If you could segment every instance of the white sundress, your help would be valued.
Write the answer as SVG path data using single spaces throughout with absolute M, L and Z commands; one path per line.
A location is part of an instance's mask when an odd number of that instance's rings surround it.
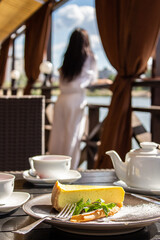
M 88 57 L 84 64 L 80 75 L 76 77 L 73 81 L 69 82 L 65 82 L 60 80 L 60 90 L 61 92 L 55 104 L 54 109 L 54 114 L 52 128 L 50 135 L 49 142 L 48 151 L 49 149 L 49 154 L 67 155 L 72 157 L 71 165 L 71 169 L 77 169 L 79 163 L 80 157 L 80 144 L 83 133 L 84 128 L 84 124 L 82 124 L 82 120 L 84 115 L 85 102 L 85 89 L 89 84 L 97 79 L 97 71 L 96 62 L 94 58 Z

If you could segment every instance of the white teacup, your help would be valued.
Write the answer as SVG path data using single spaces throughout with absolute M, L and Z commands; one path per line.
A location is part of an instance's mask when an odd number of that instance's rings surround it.
M 10 197 L 12 193 L 14 188 L 14 184 L 15 176 L 11 174 L 4 173 L 0 173 L 0 204 L 5 204 L 5 201 L 8 200 L 6 199 Z
M 39 155 L 41 156 L 36 156 L 29 158 L 30 165 L 32 170 L 35 170 L 37 175 L 41 178 L 45 178 L 50 179 L 54 178 L 58 179 L 64 175 L 62 174 L 64 174 L 70 170 L 71 162 L 71 158 L 70 156 L 60 155 Z

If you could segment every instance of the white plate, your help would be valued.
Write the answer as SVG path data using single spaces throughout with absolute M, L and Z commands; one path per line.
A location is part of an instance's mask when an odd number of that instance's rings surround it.
M 139 188 L 131 187 L 129 187 L 126 183 L 121 180 L 114 182 L 114 185 L 120 186 L 124 188 L 126 191 L 131 192 L 142 194 L 149 195 L 159 195 L 160 197 L 160 190 L 156 190 L 148 189 L 149 190 Z
M 63 176 L 61 176 L 58 180 L 57 178 L 51 179 L 42 179 L 37 176 L 31 176 L 29 172 L 31 171 L 29 170 L 27 170 L 23 172 L 23 178 L 29 182 L 30 182 L 36 185 L 53 185 L 57 180 L 61 182 L 62 183 L 70 183 L 74 182 L 79 179 L 81 178 L 81 174 L 78 171 L 74 170 L 69 170 L 68 173 L 63 174 Z
M 52 224 L 56 227 L 64 231 L 78 234 L 89 235 L 111 235 L 124 234 L 136 231 L 155 222 L 160 220 L 160 205 L 154 204 L 150 201 L 146 201 L 130 194 L 126 193 L 125 198 L 124 205 L 118 213 L 111 217 L 105 218 L 100 219 L 96 221 L 85 222 L 79 223 L 70 222 L 68 219 L 67 221 L 61 220 L 45 220 L 45 222 Z M 44 194 L 34 198 L 30 200 L 23 206 L 23 210 L 29 215 L 37 219 L 39 219 L 47 215 L 53 214 L 57 214 L 57 212 L 53 211 L 51 203 L 51 194 Z
M 0 205 L 0 215 L 3 215 L 16 209 L 23 205 L 30 197 L 30 194 L 26 192 L 13 192 L 11 196 L 6 200 L 4 205 Z

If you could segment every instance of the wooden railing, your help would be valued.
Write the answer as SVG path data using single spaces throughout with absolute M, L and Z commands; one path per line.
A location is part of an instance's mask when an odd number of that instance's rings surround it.
M 135 87 L 141 86 L 142 87 L 148 87 L 150 88 L 151 96 L 151 106 L 147 107 L 132 107 L 132 130 L 133 136 L 138 144 L 143 141 L 154 141 L 160 143 L 160 80 L 159 78 L 153 79 L 150 78 L 146 79 L 138 79 L 134 81 L 132 86 Z M 95 105 L 88 104 L 89 112 L 88 110 L 89 116 L 88 114 L 89 122 L 89 126 L 88 135 L 82 140 L 86 142 L 86 147 L 88 164 L 88 168 L 92 168 L 94 163 L 93 159 L 94 159 L 99 143 L 101 127 L 103 123 L 99 123 L 99 116 L 100 108 L 107 108 L 110 106 L 106 105 Z M 147 132 L 147 131 L 136 115 L 135 112 L 146 112 L 151 114 L 151 132 Z M 109 87 L 108 83 L 107 85 L 96 86 L 96 85 L 89 87 L 91 89 L 102 88 Z
M 155 141 L 160 143 L 160 102 L 159 105 L 152 105 L 148 107 L 132 107 L 132 127 L 133 137 L 136 141 L 138 144 L 143 141 Z M 103 108 L 109 108 L 109 105 L 105 104 L 89 104 L 87 105 L 88 111 L 88 132 L 86 132 L 82 140 L 85 144 L 85 146 L 82 152 L 81 161 L 81 162 L 85 159 L 87 159 L 88 163 L 88 168 L 93 168 L 94 161 L 93 160 L 97 151 L 98 146 L 100 143 L 100 135 L 101 129 L 103 122 L 99 122 L 100 109 Z M 148 87 L 150 88 L 151 96 L 151 102 L 154 102 L 154 98 L 158 96 L 154 96 L 154 89 L 160 89 L 160 80 L 158 79 L 148 79 L 146 80 L 138 79 L 133 83 L 133 87 L 141 86 L 144 87 Z M 147 131 L 136 115 L 135 112 L 143 112 L 150 113 L 151 115 L 151 132 L 147 132 Z M 100 84 L 94 85 L 96 84 L 92 85 L 87 88 L 92 91 L 96 89 L 109 88 L 111 84 Z M 156 122 L 156 127 L 152 125 L 152 121 Z M 160 93 L 159 95 L 159 102 L 160 100 Z
M 132 107 L 132 122 L 133 136 L 136 140 L 138 144 L 143 141 L 154 141 L 160 143 L 160 79 L 158 78 L 151 79 L 138 79 L 132 83 L 134 88 L 140 86 L 150 88 L 151 96 L 151 106 L 147 107 Z M 97 151 L 98 146 L 100 142 L 100 137 L 101 127 L 103 123 L 99 121 L 100 108 L 108 108 L 108 105 L 100 104 L 88 104 L 88 132 L 86 132 L 82 140 L 86 144 L 82 152 L 82 156 L 81 161 L 87 158 L 88 164 L 88 168 L 93 168 L 93 164 L 94 164 L 93 160 Z M 151 114 L 151 132 L 147 132 L 145 128 L 135 114 L 135 112 L 146 112 Z M 50 100 L 51 94 L 51 90 L 59 88 L 57 87 L 51 86 L 53 87 L 42 87 L 41 89 L 42 93 L 41 94 L 46 96 L 46 106 L 51 103 L 54 104 L 54 102 Z M 109 88 L 111 84 L 95 84 L 88 87 L 88 89 L 92 91 L 96 89 Z M 46 147 L 48 140 L 49 133 L 51 126 L 46 116 Z M 16 94 L 16 89 L 12 89 L 13 94 Z M 38 87 L 33 89 L 39 89 Z M 46 149 L 47 152 L 47 146 Z

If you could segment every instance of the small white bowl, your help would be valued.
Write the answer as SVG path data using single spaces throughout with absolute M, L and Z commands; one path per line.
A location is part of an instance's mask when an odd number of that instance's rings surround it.
M 29 158 L 30 165 L 32 170 L 35 170 L 37 175 L 41 178 L 45 178 L 50 179 L 58 177 L 57 178 L 57 179 L 65 173 L 69 171 L 70 170 L 71 162 L 71 158 L 70 156 L 60 155 L 39 155 L 41 156 L 36 156 Z
M 0 173 L 0 204 L 5 204 L 6 199 L 10 197 L 12 193 L 14 188 L 14 184 L 15 176 L 11 174 L 4 173 Z

